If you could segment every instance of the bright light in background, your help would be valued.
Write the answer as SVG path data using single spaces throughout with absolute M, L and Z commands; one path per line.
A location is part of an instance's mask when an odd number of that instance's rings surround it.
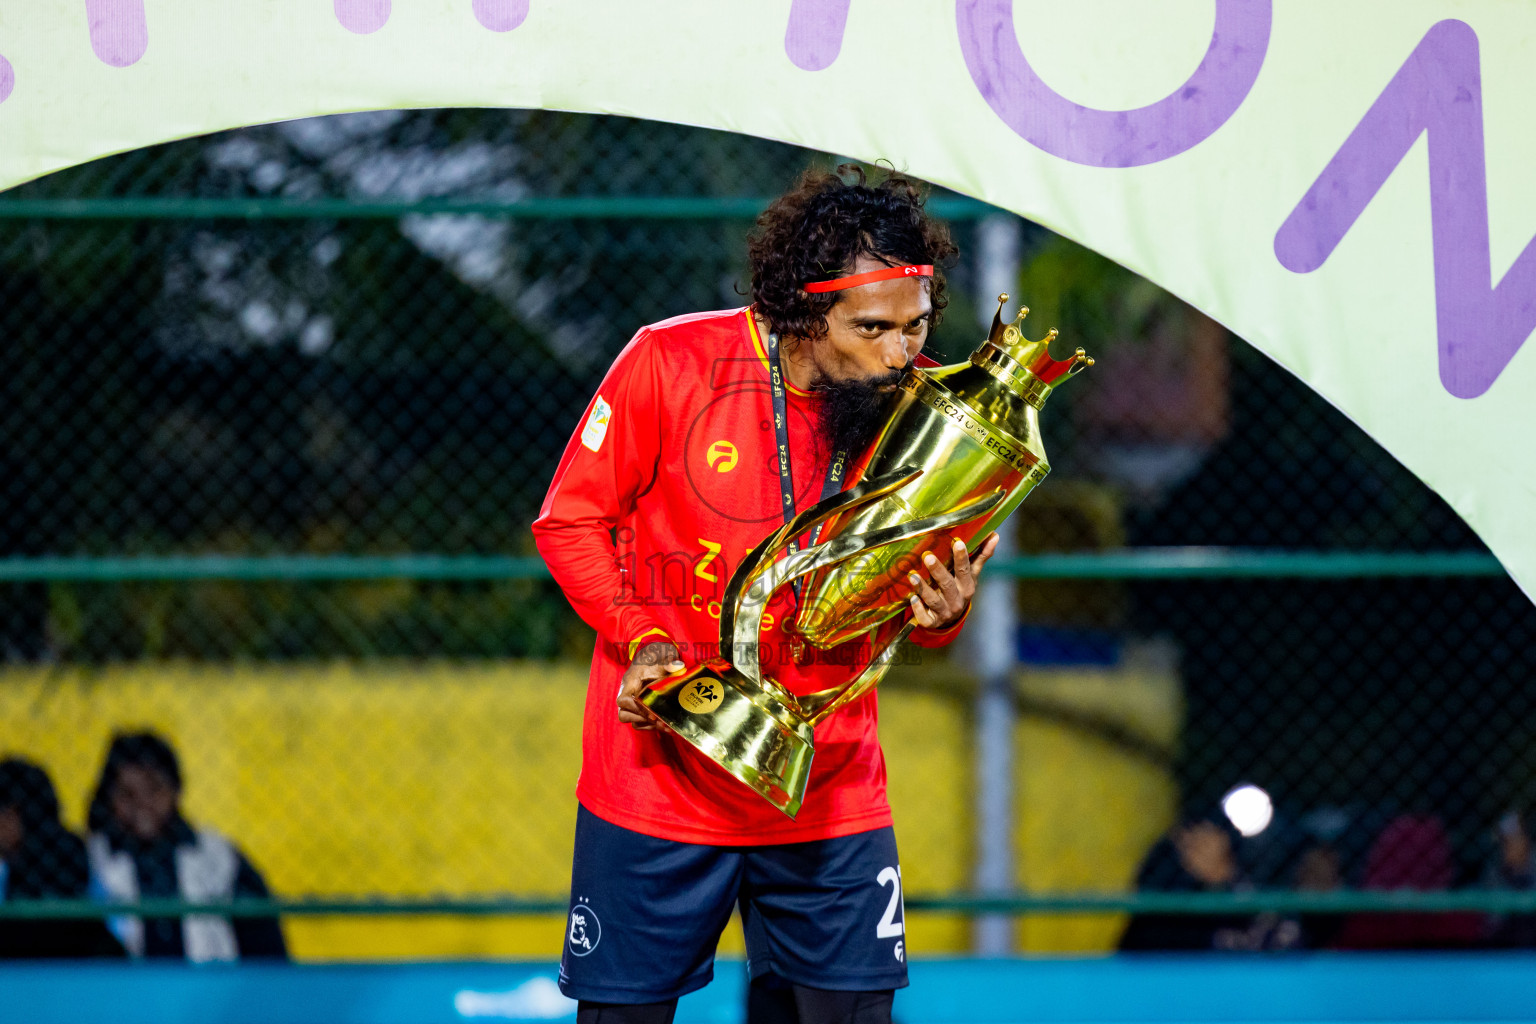
M 1265 830 L 1273 819 L 1273 803 L 1268 793 L 1256 785 L 1244 784 L 1230 790 L 1221 801 L 1222 810 L 1236 829 L 1245 837 L 1256 836 Z

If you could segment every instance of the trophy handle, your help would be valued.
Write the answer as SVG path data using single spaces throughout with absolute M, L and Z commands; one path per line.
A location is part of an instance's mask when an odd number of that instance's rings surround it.
M 791 540 L 819 518 L 828 517 L 845 508 L 875 500 L 917 474 L 901 472 L 873 480 L 871 490 L 844 503 L 825 502 L 834 506 L 817 515 L 809 515 L 810 522 L 787 534 L 781 530 L 754 560 L 750 555 L 733 577 L 726 598 L 745 590 L 738 612 L 733 615 L 732 662 L 743 675 L 763 684 L 758 644 L 763 613 L 772 594 L 788 582 L 822 568 L 848 560 L 869 550 L 952 527 L 989 513 L 1003 500 L 1007 492 L 1002 488 L 946 513 L 859 535 L 841 536 L 806 549 L 777 562 L 771 561 Z M 896 640 L 868 666 L 879 671 L 860 693 L 877 683 L 889 666 Z M 722 613 L 722 646 L 725 641 L 725 617 Z M 799 516 L 785 530 L 795 527 L 799 522 Z M 878 486 L 891 479 L 891 486 Z M 819 505 L 807 512 L 816 513 Z M 854 685 L 864 680 L 862 674 Z
M 894 660 L 896 651 L 904 643 L 916 626 L 916 622 L 908 621 L 881 652 L 874 657 L 862 673 L 850 683 L 794 698 L 809 724 L 814 727 L 841 707 L 862 696 L 882 681 Z
M 756 570 L 776 558 L 794 538 L 846 509 L 882 498 L 904 486 L 923 472 L 919 467 L 905 466 L 890 474 L 864 481 L 827 498 L 794 517 L 791 521 L 769 535 L 745 556 L 729 580 L 722 603 L 720 635 L 721 655 L 755 682 L 764 683 L 757 646 L 762 615 L 777 585 L 763 588 L 754 585 Z M 749 631 L 736 628 L 743 610 L 755 612 L 753 628 Z

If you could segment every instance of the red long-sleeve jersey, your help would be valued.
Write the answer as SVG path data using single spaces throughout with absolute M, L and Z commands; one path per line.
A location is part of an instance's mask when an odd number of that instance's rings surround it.
M 681 316 L 642 329 L 616 359 L 569 443 L 533 529 L 539 550 L 576 611 L 598 632 L 585 710 L 579 801 L 593 813 L 624 828 L 675 841 L 729 845 L 797 842 L 846 835 L 890 824 L 884 762 L 877 736 L 877 700 L 873 693 L 835 713 L 815 729 L 815 755 L 802 810 L 792 821 L 682 740 L 665 730 L 639 732 L 617 720 L 616 699 L 621 677 L 641 644 L 664 639 L 675 643 L 689 665 L 718 656 L 720 604 L 726 583 L 744 555 L 782 522 L 766 352 L 748 309 Z M 854 677 L 868 660 L 866 648 L 851 666 L 846 650 L 810 651 L 804 663 L 793 660 L 786 625 L 794 617 L 794 593 L 786 586 L 768 607 L 762 637 L 765 670 L 793 693 L 811 693 Z M 818 396 L 788 388 L 789 440 L 798 508 L 818 501 L 830 456 L 816 429 Z M 914 631 L 914 641 L 928 647 L 949 642 L 959 626 L 940 632 Z

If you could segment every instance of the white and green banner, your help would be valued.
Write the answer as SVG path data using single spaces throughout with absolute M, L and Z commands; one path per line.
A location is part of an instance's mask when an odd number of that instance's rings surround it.
M 1536 585 L 1536 352 L 1523 351 L 1536 323 L 1536 128 L 1525 105 L 1536 93 L 1536 5 L 1519 0 L 744 0 L 28 0 L 0 6 L 0 188 L 110 153 L 240 125 L 350 110 L 450 106 L 538 107 L 622 114 L 715 127 L 878 160 L 1024 215 L 1113 258 L 1204 310 L 1274 358 L 1351 416 L 1468 519 L 1529 594 Z

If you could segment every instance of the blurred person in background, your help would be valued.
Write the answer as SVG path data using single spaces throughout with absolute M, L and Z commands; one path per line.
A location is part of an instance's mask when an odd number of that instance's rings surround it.
M 1302 849 L 1297 859 L 1294 875 L 1294 887 L 1299 892 L 1317 894 L 1336 891 L 1342 888 L 1344 880 L 1341 854 L 1330 842 L 1317 840 Z M 1333 944 L 1344 922 L 1343 914 L 1325 913 L 1303 913 L 1299 919 L 1302 946 L 1309 949 L 1327 948 Z
M 1152 847 L 1139 870 L 1136 883 L 1138 892 L 1193 893 L 1234 893 L 1251 887 L 1241 871 L 1237 850 L 1238 834 L 1224 816 L 1217 814 L 1177 827 Z M 1131 918 L 1118 946 L 1122 952 L 1173 951 L 1245 951 L 1293 949 L 1301 945 L 1301 929 L 1296 921 L 1269 914 L 1200 914 L 1138 913 Z
M 0 901 L 55 900 L 79 900 L 89 896 L 89 870 L 84 842 L 61 824 L 56 792 L 46 772 L 36 764 L 16 757 L 0 761 Z M 123 956 L 123 950 L 99 918 L 74 920 L 0 919 L 0 958 Z
M 270 890 L 252 864 L 229 840 L 206 828 L 193 829 L 179 809 L 183 781 L 176 754 L 165 740 L 151 732 L 117 734 L 112 740 L 89 810 L 87 847 L 93 880 L 112 902 L 134 902 L 141 899 L 178 899 L 196 903 L 215 903 L 244 898 L 267 898 Z M 229 919 L 208 914 L 177 918 L 114 918 L 114 927 L 131 957 L 183 958 L 196 962 L 286 957 L 286 945 L 276 917 Z
M 1428 814 L 1402 814 L 1390 820 L 1370 848 L 1362 887 L 1369 890 L 1430 892 L 1448 890 L 1456 880 L 1456 866 L 1449 837 L 1439 816 Z M 1364 912 L 1347 915 L 1334 944 L 1335 948 L 1363 950 L 1407 949 L 1454 949 L 1474 947 L 1481 942 L 1487 923 L 1483 915 L 1465 912 L 1418 912 L 1378 913 Z
M 1494 890 L 1529 891 L 1536 887 L 1536 857 L 1524 814 L 1512 809 L 1502 817 L 1494 831 L 1496 850 L 1483 878 L 1483 887 Z M 1490 945 L 1501 948 L 1536 948 L 1536 914 L 1498 914 L 1490 917 L 1487 937 Z

